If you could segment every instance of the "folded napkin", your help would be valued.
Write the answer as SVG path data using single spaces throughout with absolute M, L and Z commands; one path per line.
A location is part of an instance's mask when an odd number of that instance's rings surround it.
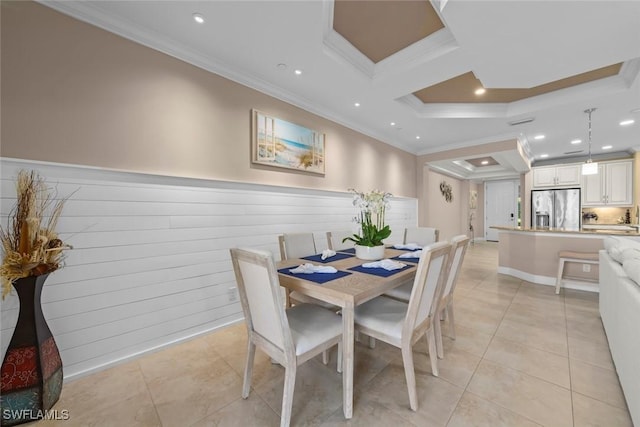
M 420 257 L 422 254 L 422 250 L 416 250 L 418 251 L 407 252 L 403 254 L 398 256 L 398 258 L 420 258 Z
M 382 259 L 384 260 L 374 262 L 366 263 L 362 264 L 362 267 L 367 268 L 382 268 L 388 271 L 390 271 L 405 268 L 406 264 L 388 259 Z
M 417 250 L 422 248 L 423 247 L 415 243 L 409 243 L 407 244 L 395 244 L 394 243 L 393 248 L 398 249 Z
M 321 255 L 321 259 L 324 260 L 330 257 L 332 257 L 336 255 L 336 252 L 332 250 L 328 249 L 324 250 L 323 250 Z
M 314 265 L 310 263 L 306 263 L 299 266 L 295 268 L 289 270 L 289 272 L 296 274 L 300 273 L 302 274 L 325 273 L 336 273 L 337 269 L 331 266 L 320 266 Z

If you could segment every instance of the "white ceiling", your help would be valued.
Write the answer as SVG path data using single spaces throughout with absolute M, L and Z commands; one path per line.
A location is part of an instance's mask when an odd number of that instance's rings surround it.
M 518 137 L 529 149 L 534 162 L 547 153 L 550 159 L 570 157 L 563 153 L 583 148 L 587 154 L 587 108 L 596 107 L 592 121 L 593 155 L 603 154 L 602 145 L 613 145 L 612 152 L 640 152 L 640 1 L 546 1 L 499 1 L 469 0 L 433 1 L 446 28 L 375 65 L 332 29 L 333 5 L 332 0 L 282 1 L 46 1 L 45 5 L 259 90 L 412 153 L 423 154 Z M 620 75 L 508 104 L 422 104 L 410 93 L 472 70 L 487 88 L 535 86 L 624 61 Z M 512 127 L 508 122 L 534 116 L 534 122 Z M 203 14 L 205 24 L 194 23 L 193 13 Z M 619 121 L 634 118 L 634 125 L 621 128 Z M 575 137 L 585 141 L 578 146 L 569 144 Z M 544 134 L 545 140 L 533 140 L 533 135 Z M 294 74 L 295 68 L 304 71 L 299 77 Z

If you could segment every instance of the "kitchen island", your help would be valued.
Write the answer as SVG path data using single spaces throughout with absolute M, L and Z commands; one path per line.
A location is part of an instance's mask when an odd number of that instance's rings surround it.
M 636 231 L 604 230 L 585 229 L 581 230 L 565 230 L 545 228 L 530 229 L 526 228 L 500 227 L 491 227 L 499 231 L 499 250 L 498 273 L 510 275 L 534 283 L 555 286 L 558 266 L 558 253 L 564 250 L 580 252 L 597 252 L 603 248 L 603 240 L 607 235 L 622 236 L 640 240 L 640 234 Z M 598 279 L 599 273 L 597 265 L 577 263 L 568 263 L 565 270 L 565 279 L 562 285 L 567 288 L 585 290 L 595 292 L 599 292 Z

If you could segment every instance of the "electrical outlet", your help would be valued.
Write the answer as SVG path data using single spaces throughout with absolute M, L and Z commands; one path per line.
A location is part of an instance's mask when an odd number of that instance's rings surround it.
M 238 300 L 236 289 L 235 287 L 232 287 L 228 288 L 228 298 L 229 302 L 234 302 Z
M 591 271 L 591 265 L 589 264 L 584 264 L 581 266 L 583 266 L 582 268 L 583 272 L 587 272 L 587 273 Z

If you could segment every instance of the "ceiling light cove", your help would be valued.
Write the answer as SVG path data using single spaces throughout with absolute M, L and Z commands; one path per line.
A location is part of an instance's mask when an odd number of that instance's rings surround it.
M 203 24 L 205 21 L 204 16 L 199 13 L 195 13 L 192 15 L 195 22 L 199 24 Z
M 488 165 L 489 163 L 489 161 L 488 160 L 484 160 L 480 163 L 483 165 Z
M 582 143 L 582 140 L 580 139 L 575 139 L 571 141 L 571 145 L 572 144 L 574 145 Z
M 635 121 L 632 119 L 628 119 L 630 120 L 624 120 L 619 123 L 620 126 L 628 126 L 634 123 Z
M 534 136 L 534 140 L 541 140 L 545 139 L 545 135 L 541 134 Z

